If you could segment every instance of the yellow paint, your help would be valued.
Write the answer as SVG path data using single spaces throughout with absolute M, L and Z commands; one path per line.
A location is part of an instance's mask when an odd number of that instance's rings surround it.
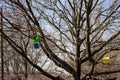
M 108 64 L 110 59 L 110 57 L 103 57 L 103 62 L 104 64 Z

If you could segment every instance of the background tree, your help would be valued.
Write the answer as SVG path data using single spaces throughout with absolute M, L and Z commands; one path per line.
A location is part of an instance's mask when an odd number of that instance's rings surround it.
M 99 63 L 103 56 L 109 52 L 115 50 L 120 50 L 119 45 L 117 46 L 107 47 L 113 41 L 117 38 L 120 33 L 119 18 L 120 17 L 119 10 L 120 5 L 118 0 L 112 0 L 112 2 L 110 2 L 108 6 L 104 6 L 108 3 L 108 0 L 101 1 L 99 0 L 49 0 L 45 2 L 44 0 L 39 1 L 37 0 L 3 0 L 8 8 L 4 10 L 4 13 L 3 18 L 7 25 L 5 28 L 7 29 L 11 29 L 16 31 L 17 37 L 20 37 L 19 34 L 23 37 L 24 37 L 25 43 L 25 45 L 32 43 L 31 41 L 30 43 L 26 42 L 26 40 L 31 40 L 28 38 L 31 38 L 33 34 L 37 34 L 42 39 L 39 43 L 43 52 L 49 59 L 51 61 L 55 64 L 54 65 L 62 69 L 72 75 L 75 80 L 79 80 L 83 77 L 87 75 L 91 76 L 92 75 L 109 74 L 120 71 L 119 69 L 114 71 L 102 72 L 98 72 L 94 71 L 95 68 Z M 57 76 L 50 74 L 37 64 L 32 61 L 26 53 L 27 53 L 25 48 L 27 48 L 28 47 L 23 47 L 19 44 L 21 41 L 17 39 L 17 41 L 11 37 L 7 33 L 0 31 L 4 35 L 4 39 L 10 44 L 13 49 L 17 52 L 30 64 L 44 75 L 51 79 L 61 80 L 60 74 L 59 76 Z M 87 72 L 83 73 L 82 69 L 86 63 L 87 63 L 91 64 Z M 109 33 L 109 36 L 105 37 L 105 33 Z M 20 20 L 15 21 L 18 16 Z M 32 48 L 28 48 L 27 51 L 28 51 Z M 25 22 L 21 24 L 21 21 Z M 53 33 L 52 35 L 49 33 Z M 16 11 L 18 12 L 13 12 Z

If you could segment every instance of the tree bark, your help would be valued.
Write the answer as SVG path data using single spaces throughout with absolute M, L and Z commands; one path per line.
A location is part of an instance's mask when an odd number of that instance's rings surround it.
M 4 61 L 3 56 L 4 58 L 3 49 L 3 36 L 1 32 L 1 70 L 2 68 L 1 73 L 1 80 L 4 80 Z M 0 10 L 0 21 L 1 19 L 0 24 L 1 22 L 0 27 L 1 31 L 3 31 L 2 20 L 2 7 Z

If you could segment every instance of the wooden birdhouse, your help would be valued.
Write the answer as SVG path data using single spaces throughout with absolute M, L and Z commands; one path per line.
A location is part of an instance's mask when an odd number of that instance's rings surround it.
M 35 42 L 40 42 L 41 40 L 39 36 L 37 35 L 33 35 L 32 37 L 32 41 Z
M 110 59 L 110 57 L 103 57 L 103 62 L 104 64 L 108 64 Z
M 34 46 L 35 49 L 39 49 L 40 47 L 39 43 L 35 43 Z
M 76 44 L 80 45 L 81 41 L 81 39 L 79 38 L 76 39 Z

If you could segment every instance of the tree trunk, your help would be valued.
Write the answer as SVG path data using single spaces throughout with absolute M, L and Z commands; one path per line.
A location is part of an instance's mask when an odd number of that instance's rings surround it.
M 3 47 L 3 36 L 1 32 L 1 80 L 4 80 L 4 58 L 3 60 L 4 55 L 3 50 L 4 52 Z M 3 28 L 2 21 L 3 23 L 2 18 L 2 8 L 0 8 L 0 28 L 2 32 L 3 30 Z
M 80 80 L 81 73 L 81 69 L 80 56 L 80 38 L 77 38 L 76 41 L 77 45 L 76 43 L 76 50 L 75 63 L 75 70 L 76 74 L 74 75 L 74 79 L 76 80 Z
M 25 59 L 25 79 L 27 80 L 28 76 L 27 64 L 27 61 Z

